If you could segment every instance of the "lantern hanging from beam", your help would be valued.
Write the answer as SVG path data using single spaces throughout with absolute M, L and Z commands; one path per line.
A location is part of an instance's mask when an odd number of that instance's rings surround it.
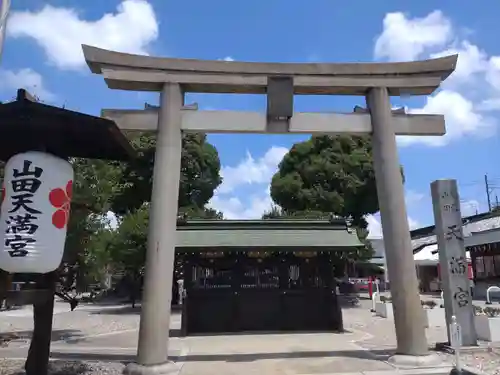
M 73 169 L 70 163 L 65 160 L 46 153 L 31 151 L 18 154 L 10 158 L 5 166 L 4 178 L 1 197 L 0 232 L 0 268 L 10 273 L 45 273 L 53 271 L 59 267 L 63 256 L 72 195 Z

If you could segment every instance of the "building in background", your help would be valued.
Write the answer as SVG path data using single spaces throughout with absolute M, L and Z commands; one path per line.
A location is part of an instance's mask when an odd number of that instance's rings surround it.
M 500 212 L 488 212 L 463 218 L 465 242 L 467 253 L 469 277 L 474 288 L 474 296 L 478 298 L 485 298 L 486 290 L 489 286 L 500 286 Z M 435 226 L 428 226 L 411 231 L 412 245 L 417 275 L 421 292 L 426 293 L 439 293 L 441 289 L 440 280 L 439 251 L 436 237 L 434 233 Z M 370 239 L 376 254 L 370 262 L 377 265 L 385 272 L 385 252 L 383 239 Z
M 420 287 L 422 291 L 427 292 L 437 291 L 441 290 L 439 276 L 439 251 L 436 237 L 434 233 L 435 226 L 427 226 L 429 227 L 420 228 L 411 232 L 413 252 L 416 260 L 417 274 L 419 275 Z M 470 249 L 467 245 L 470 237 L 482 232 L 489 231 L 493 229 L 500 228 L 500 212 L 488 212 L 463 218 L 463 230 L 466 241 L 469 277 L 471 280 L 471 286 L 474 286 L 474 296 L 480 298 L 485 295 L 485 284 L 478 278 L 476 266 L 474 262 L 475 255 L 471 254 Z
M 482 298 L 486 298 L 486 291 L 491 286 L 500 286 L 500 224 L 486 230 L 475 232 L 465 239 L 465 244 L 467 249 L 470 254 L 474 278 L 476 297 Z M 500 297 L 499 291 L 492 291 L 491 296 Z M 498 221 L 500 221 L 500 217 L 497 217 Z

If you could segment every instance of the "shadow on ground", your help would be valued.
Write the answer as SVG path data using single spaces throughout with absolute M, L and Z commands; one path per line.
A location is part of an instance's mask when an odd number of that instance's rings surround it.
M 0 345 L 8 345 L 8 343 L 15 340 L 19 340 L 26 341 L 31 339 L 33 332 L 32 330 L 28 331 L 20 331 L 4 332 L 0 333 Z M 51 340 L 52 342 L 56 341 L 72 339 L 78 338 L 83 336 L 80 330 L 63 329 L 61 330 L 53 330 L 51 336 Z
M 67 344 L 72 345 L 79 344 L 85 342 L 91 341 L 91 342 L 96 339 L 96 337 L 88 336 L 90 337 L 83 336 L 79 336 L 81 337 L 70 337 L 66 339 L 63 339 L 66 345 Z M 169 330 L 169 337 L 173 338 L 182 337 L 181 335 L 181 331 L 182 330 L 173 328 Z
M 92 361 L 115 362 L 120 362 L 125 364 L 136 360 L 136 355 L 132 354 L 90 353 L 80 353 L 62 352 L 52 351 L 50 355 L 53 359 L 61 360 L 86 361 Z M 167 359 L 176 362 L 185 360 L 178 355 L 169 355 Z
M 292 359 L 319 358 L 330 358 L 341 357 L 361 359 L 368 359 L 387 360 L 395 351 L 385 349 L 383 350 L 373 350 L 369 351 L 365 350 L 352 350 L 330 351 L 302 351 L 286 352 L 268 353 L 220 354 L 208 354 L 198 355 L 194 354 L 186 356 L 183 360 L 186 362 L 194 361 L 203 362 L 219 361 L 234 362 L 251 362 L 259 360 Z
M 141 314 L 141 308 L 140 303 L 133 308 L 129 302 L 121 304 L 122 305 L 118 307 L 114 308 L 108 308 L 96 311 L 90 312 L 93 314 L 99 314 L 118 315 L 137 314 Z M 181 314 L 181 307 L 177 306 L 173 306 L 171 309 L 171 314 Z M 95 304 L 95 307 L 105 306 L 107 305 L 101 304 Z M 94 304 L 89 304 L 86 306 L 93 306 Z
M 289 335 L 291 334 L 296 335 L 300 335 L 321 334 L 326 333 L 335 335 L 339 335 L 352 333 L 351 331 L 347 330 L 342 331 L 342 332 L 318 330 L 319 331 L 311 330 L 305 330 L 301 331 L 293 330 L 289 331 L 285 330 L 281 330 L 277 331 L 248 331 L 226 332 L 215 332 L 195 333 L 189 334 L 189 337 L 202 337 L 225 336 L 248 336 L 271 335 Z
M 319 358 L 334 358 L 341 357 L 359 359 L 386 361 L 394 352 L 394 350 L 374 350 L 370 351 L 364 350 L 347 350 L 343 351 L 305 351 L 289 352 L 267 353 L 254 353 L 236 354 L 232 353 L 224 354 L 189 354 L 184 357 L 177 355 L 169 356 L 169 359 L 176 362 L 220 362 L 243 363 L 264 360 L 296 359 Z M 135 360 L 136 356 L 129 354 L 84 353 L 76 353 L 51 351 L 51 357 L 57 359 L 76 360 L 126 362 L 130 362 Z
M 130 304 L 124 304 L 123 307 L 111 308 L 104 309 L 96 311 L 89 312 L 93 315 L 125 315 L 140 314 L 141 312 L 141 307 L 138 306 L 134 307 L 130 306 Z M 96 307 L 98 307 L 97 304 Z

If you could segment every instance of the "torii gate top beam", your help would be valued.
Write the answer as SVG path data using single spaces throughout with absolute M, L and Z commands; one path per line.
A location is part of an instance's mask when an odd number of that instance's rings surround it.
M 121 53 L 84 45 L 83 52 L 88 65 L 93 73 L 103 74 L 109 88 L 136 91 L 161 91 L 165 82 L 180 83 L 186 92 L 223 93 L 247 93 L 262 94 L 266 93 L 269 78 L 278 76 L 293 77 L 293 86 L 294 94 L 365 95 L 371 87 L 386 87 L 391 95 L 429 95 L 454 71 L 458 55 L 422 61 L 390 63 L 278 63 L 213 61 L 189 59 L 163 58 Z

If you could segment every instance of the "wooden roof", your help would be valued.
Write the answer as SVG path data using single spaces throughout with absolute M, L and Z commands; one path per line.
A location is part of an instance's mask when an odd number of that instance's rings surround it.
M 26 91 L 21 89 L 18 93 L 16 101 L 0 104 L 0 160 L 5 161 L 17 153 L 33 150 L 38 150 L 48 152 L 60 157 L 78 157 L 95 159 L 126 160 L 135 155 L 134 149 L 113 121 L 49 105 L 34 101 Z
M 188 221 L 177 225 L 177 245 L 178 249 L 209 248 L 230 248 L 247 250 L 251 248 L 309 249 L 313 248 L 325 250 L 347 250 L 364 246 L 359 240 L 355 230 L 348 227 L 343 220 L 322 221 L 300 220 L 248 220 L 244 221 L 236 220 L 202 220 L 198 221 Z

